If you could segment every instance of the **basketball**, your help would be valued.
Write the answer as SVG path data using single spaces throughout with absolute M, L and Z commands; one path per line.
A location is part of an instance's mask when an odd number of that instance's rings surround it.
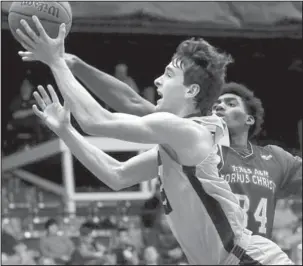
M 20 22 L 21 18 L 22 19 L 26 20 L 29 25 L 36 34 L 39 35 L 35 25 L 32 19 L 32 16 L 35 15 L 38 17 L 46 32 L 51 38 L 55 38 L 58 36 L 59 28 L 60 24 L 65 23 L 66 25 L 66 35 L 68 34 L 71 28 L 72 22 L 72 12 L 70 4 L 68 2 L 36 1 L 21 1 L 19 2 L 13 2 L 9 10 L 8 21 L 10 29 L 12 33 L 16 40 L 20 42 L 20 39 L 16 32 L 18 28 L 23 31 L 24 34 L 27 34 Z

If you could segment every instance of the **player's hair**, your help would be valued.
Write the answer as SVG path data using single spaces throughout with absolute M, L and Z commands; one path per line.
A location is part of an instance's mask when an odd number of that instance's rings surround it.
M 54 225 L 58 225 L 58 223 L 56 219 L 52 218 L 51 218 L 46 221 L 44 226 L 46 230 L 48 230 L 50 226 Z
M 201 38 L 197 39 L 192 38 L 181 43 L 172 58 L 172 64 L 176 67 L 181 68 L 184 72 L 184 85 L 198 84 L 200 86 L 200 90 L 195 99 L 196 101 L 196 107 L 200 109 L 201 115 L 205 115 L 214 102 L 220 95 L 222 86 L 225 81 L 226 71 L 227 65 L 233 61 L 232 57 L 224 53 L 220 53 L 217 49 Z
M 228 93 L 234 94 L 240 97 L 245 105 L 246 111 L 248 114 L 253 116 L 255 120 L 255 122 L 249 129 L 248 135 L 249 139 L 250 139 L 258 135 L 262 129 L 262 125 L 264 121 L 264 108 L 263 108 L 261 100 L 255 96 L 253 91 L 249 90 L 245 85 L 233 82 L 231 82 L 223 85 L 222 91 L 221 95 Z

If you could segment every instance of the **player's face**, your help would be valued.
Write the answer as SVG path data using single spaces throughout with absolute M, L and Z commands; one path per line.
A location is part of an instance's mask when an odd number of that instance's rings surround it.
M 156 111 L 169 112 L 176 114 L 180 110 L 180 106 L 183 106 L 185 99 L 186 86 L 183 84 L 184 80 L 184 74 L 183 70 L 179 68 L 174 66 L 171 62 L 165 69 L 164 74 L 157 78 L 154 82 L 157 89 L 158 95 L 159 93 L 160 98 L 157 102 Z
M 242 98 L 237 95 L 230 93 L 222 94 L 215 103 L 212 108 L 212 113 L 215 114 L 224 119 L 230 132 L 233 133 L 233 131 L 240 131 L 244 129 L 249 127 L 254 121 L 252 117 L 247 113 L 244 102 L 243 102 Z

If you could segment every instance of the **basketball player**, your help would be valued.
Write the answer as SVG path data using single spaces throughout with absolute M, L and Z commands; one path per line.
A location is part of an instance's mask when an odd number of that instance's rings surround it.
M 156 147 L 123 163 L 117 161 L 87 142 L 70 124 L 69 107 L 77 117 L 80 109 L 90 109 L 95 106 L 86 104 L 91 100 L 82 86 L 73 76 L 63 59 L 65 27 L 60 27 L 59 37 L 55 41 L 48 37 L 38 19 L 33 18 L 39 32 L 39 37 L 34 33 L 25 21 L 20 21 L 31 38 L 27 38 L 19 29 L 17 33 L 24 42 L 24 47 L 30 51 L 26 55 L 49 65 L 65 100 L 65 107 L 61 106 L 53 88 L 48 86 L 51 100 L 42 86 L 38 87 L 40 94 L 35 92 L 34 96 L 40 108 L 33 106 L 34 111 L 59 137 L 63 139 L 73 153 L 85 166 L 110 187 L 117 190 L 154 177 L 158 174 L 162 184 L 162 193 L 166 214 L 172 230 L 191 264 L 281 264 L 293 264 L 278 246 L 269 240 L 260 236 L 251 236 L 251 232 L 244 228 L 244 212 L 240 206 L 237 198 L 231 191 L 227 182 L 219 177 L 217 167 L 220 159 L 217 153 L 217 143 L 224 133 L 224 122 L 216 116 L 202 117 L 195 117 L 196 113 L 205 113 L 219 94 L 223 83 L 227 64 L 232 60 L 227 55 L 218 53 L 215 48 L 202 39 L 185 41 L 181 43 L 163 75 L 154 81 L 162 98 L 158 102 L 155 113 L 142 117 L 124 114 L 122 119 L 99 106 L 99 119 L 91 122 L 91 130 L 100 135 L 136 142 L 157 143 Z M 78 96 L 73 98 L 73 94 L 80 94 L 87 99 L 77 104 Z M 258 248 L 262 242 L 263 251 Z
M 245 212 L 247 228 L 253 232 L 271 239 L 272 233 L 275 209 L 277 199 L 286 198 L 291 195 L 302 197 L 302 158 L 295 157 L 276 145 L 269 145 L 265 147 L 256 146 L 249 141 L 260 132 L 264 116 L 264 110 L 261 102 L 253 93 L 243 85 L 232 82 L 225 85 L 219 100 L 213 107 L 212 111 L 225 119 L 230 135 L 230 147 L 223 146 L 223 163 L 219 166 L 220 176 L 229 182 L 232 190 L 238 197 Z M 65 59 L 73 73 L 79 79 L 96 95 L 110 106 L 120 112 L 141 116 L 153 113 L 157 110 L 154 105 L 133 91 L 130 87 L 111 76 L 94 68 L 72 54 L 65 54 Z M 98 112 L 94 112 L 81 122 L 83 128 L 87 133 L 94 134 L 89 121 L 98 119 Z M 26 54 L 21 53 L 25 58 L 31 60 Z M 243 118 L 239 121 L 238 116 Z

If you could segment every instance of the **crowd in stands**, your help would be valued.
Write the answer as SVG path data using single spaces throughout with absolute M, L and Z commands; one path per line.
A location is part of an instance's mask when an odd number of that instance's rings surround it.
M 148 200 L 143 204 L 139 213 L 132 215 L 119 216 L 117 208 L 113 208 L 113 219 L 99 217 L 95 219 L 88 215 L 82 219 L 72 224 L 72 219 L 66 222 L 66 217 L 59 215 L 40 217 L 40 221 L 43 221 L 39 236 L 32 234 L 30 237 L 29 232 L 21 224 L 24 219 L 17 216 L 13 218 L 8 215 L 2 221 L 2 265 L 140 265 L 186 265 L 187 261 L 166 220 L 159 197 L 159 192 L 154 197 Z M 296 206 L 295 200 L 278 201 L 273 233 L 273 239 L 293 260 L 298 265 L 302 265 L 302 209 Z M 103 212 L 101 207 L 99 214 Z M 72 226 L 76 229 L 71 230 Z
M 182 265 L 186 264 L 186 259 L 181 249 L 169 228 L 158 200 L 156 200 L 156 205 L 152 206 L 151 212 L 146 216 L 142 216 L 141 222 L 137 223 L 130 219 L 124 219 L 112 226 L 111 233 L 108 238 L 99 237 L 97 232 L 102 228 L 92 221 L 86 221 L 81 224 L 78 229 L 79 234 L 76 237 L 68 233 L 68 230 L 64 230 L 62 225 L 63 221 L 58 218 L 49 218 L 44 224 L 44 231 L 41 237 L 36 238 L 34 242 L 25 237 L 24 233 L 18 224 L 18 219 L 12 218 L 2 222 L 2 258 L 2 265 L 114 265 L 152 265 L 167 264 Z M 150 200 L 146 205 L 150 204 Z

